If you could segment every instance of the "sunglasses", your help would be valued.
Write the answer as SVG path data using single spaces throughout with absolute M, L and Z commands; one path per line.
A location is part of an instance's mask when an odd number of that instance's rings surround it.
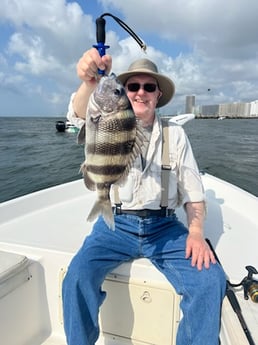
M 139 84 L 141 83 L 130 83 L 128 84 L 127 85 L 127 89 L 131 92 L 135 92 L 139 91 L 140 88 L 143 88 L 145 92 L 151 93 L 156 91 L 157 85 L 153 83 Z

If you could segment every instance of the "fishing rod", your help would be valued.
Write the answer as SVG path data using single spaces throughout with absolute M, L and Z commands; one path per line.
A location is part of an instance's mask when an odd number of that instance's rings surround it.
M 238 318 L 242 328 L 250 345 L 256 345 L 254 341 L 248 328 L 242 313 L 242 311 L 234 291 L 230 288 L 233 287 L 242 285 L 241 283 L 239 284 L 233 284 L 228 280 L 227 279 L 226 291 L 226 295 L 232 307 Z M 218 257 L 209 239 L 206 239 L 206 240 L 218 263 L 222 266 Z M 252 279 L 253 284 L 256 284 L 256 280 Z M 248 278 L 244 278 L 242 282 L 246 280 Z M 257 295 L 257 299 L 256 303 L 258 301 L 258 297 Z M 249 278 L 252 277 L 249 274 Z M 258 273 L 255 269 L 254 267 L 254 270 Z M 246 266 L 249 267 L 253 267 L 251 266 Z M 250 279 L 249 282 L 250 284 Z M 258 289 L 257 292 L 258 294 Z
M 117 17 L 113 15 L 110 13 L 105 13 L 100 16 L 100 17 L 96 19 L 96 38 L 97 44 L 93 45 L 93 47 L 97 49 L 101 57 L 105 55 L 107 50 L 110 46 L 106 45 L 105 43 L 106 37 L 105 26 L 106 22 L 104 18 L 105 16 L 109 16 L 113 18 L 127 33 L 133 37 L 140 46 L 143 51 L 146 51 L 147 47 L 146 45 L 140 38 L 127 24 Z M 105 74 L 105 70 L 100 70 L 99 68 L 98 72 L 101 76 Z
M 245 277 L 243 279 L 240 283 L 236 284 L 234 284 L 229 281 L 228 282 L 231 287 L 236 287 L 243 286 L 244 292 L 244 297 L 247 301 L 249 298 L 250 297 L 253 302 L 258 303 L 258 281 L 257 281 L 253 278 L 253 274 L 258 274 L 258 272 L 255 267 L 249 265 L 245 267 L 247 269 L 248 273 L 249 274 Z

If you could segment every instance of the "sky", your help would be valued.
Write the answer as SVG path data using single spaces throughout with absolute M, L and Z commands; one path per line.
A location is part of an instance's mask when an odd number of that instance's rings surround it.
M 96 29 L 95 20 L 102 14 L 108 12 L 114 14 L 125 22 L 143 39 L 147 46 L 146 54 L 142 51 L 137 43 L 110 17 L 106 17 L 106 43 L 111 46 L 107 51 L 113 58 L 112 71 L 118 74 L 126 69 L 133 60 L 143 57 L 151 59 L 158 65 L 160 72 L 171 78 L 176 86 L 176 92 L 172 101 L 160 110 L 162 114 L 172 115 L 185 112 L 185 95 L 196 95 L 196 105 L 214 104 L 233 102 L 248 102 L 258 99 L 258 27 L 257 22 L 258 0 L 132 0 L 128 1 L 116 0 L 81 0 L 77 1 L 51 0 L 2 0 L 0 12 L 0 116 L 65 116 L 71 93 L 77 89 L 81 82 L 77 75 L 76 65 L 82 54 L 96 43 Z

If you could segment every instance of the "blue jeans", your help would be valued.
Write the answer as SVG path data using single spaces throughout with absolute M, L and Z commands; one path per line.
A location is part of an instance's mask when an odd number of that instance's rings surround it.
M 185 259 L 185 248 L 188 231 L 182 223 L 178 221 L 175 215 L 163 218 L 155 217 L 143 219 L 139 217 L 130 215 L 116 215 L 115 220 L 115 231 L 109 230 L 101 216 L 96 222 L 91 233 L 86 239 L 81 248 L 72 260 L 63 283 L 63 296 L 64 326 L 68 345 L 94 345 L 99 335 L 98 315 L 100 305 L 104 302 L 105 292 L 101 291 L 101 286 L 107 274 L 120 264 L 138 258 L 147 257 L 166 277 L 174 287 L 178 294 L 182 295 L 181 307 L 183 316 L 178 329 L 177 340 L 177 345 L 219 345 L 220 318 L 221 304 L 225 293 L 226 279 L 222 268 L 217 264 L 212 264 L 208 270 L 204 268 L 200 271 L 191 266 L 191 259 Z

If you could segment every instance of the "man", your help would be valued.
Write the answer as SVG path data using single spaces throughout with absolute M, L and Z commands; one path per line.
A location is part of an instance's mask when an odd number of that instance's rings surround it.
M 123 262 L 142 257 L 148 258 L 166 277 L 182 297 L 181 308 L 184 314 L 178 329 L 177 345 L 219 345 L 220 312 L 225 290 L 225 277 L 221 267 L 217 264 L 212 252 L 204 239 L 203 226 L 205 211 L 203 187 L 190 144 L 182 127 L 170 124 L 169 129 L 169 149 L 171 169 L 168 190 L 168 206 L 165 212 L 160 208 L 161 200 L 161 176 L 162 126 L 161 121 L 155 113 L 155 109 L 167 104 L 174 94 L 174 83 L 167 77 L 159 73 L 155 64 L 146 58 L 134 62 L 125 73 L 120 74 L 118 78 L 124 85 L 136 117 L 140 119 L 143 130 L 149 142 L 147 150 L 135 162 L 124 185 L 119 188 L 119 196 L 122 202 L 122 210 L 118 213 L 114 207 L 115 219 L 115 231 L 111 231 L 100 216 L 96 222 L 91 233 L 71 262 L 63 285 L 64 323 L 68 345 L 94 345 L 99 335 L 98 316 L 99 308 L 105 297 L 105 293 L 100 288 L 107 274 Z M 78 74 L 83 82 L 72 99 L 69 107 L 68 118 L 75 123 L 85 117 L 88 99 L 98 83 L 98 69 L 105 70 L 107 74 L 111 69 L 111 57 L 107 55 L 101 58 L 95 48 L 86 52 L 77 65 Z M 183 204 L 187 214 L 188 230 L 176 217 L 174 209 Z

